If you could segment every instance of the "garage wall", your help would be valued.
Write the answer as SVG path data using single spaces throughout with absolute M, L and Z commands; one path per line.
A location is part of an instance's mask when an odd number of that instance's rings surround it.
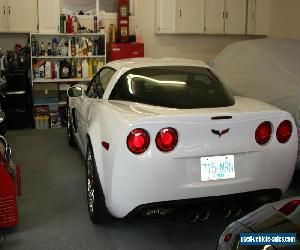
M 299 27 L 300 19 L 300 0 L 272 0 L 271 11 L 271 25 L 270 36 L 277 38 L 283 38 L 300 39 L 300 31 Z
M 135 26 L 134 21 L 138 24 L 138 29 L 145 45 L 145 56 L 150 57 L 181 57 L 208 61 L 221 51 L 226 46 L 233 42 L 247 39 L 251 39 L 251 37 L 239 36 L 224 36 L 218 35 L 214 36 L 210 35 L 159 35 L 154 34 L 155 14 L 155 0 L 137 0 L 137 18 L 132 21 L 132 26 Z

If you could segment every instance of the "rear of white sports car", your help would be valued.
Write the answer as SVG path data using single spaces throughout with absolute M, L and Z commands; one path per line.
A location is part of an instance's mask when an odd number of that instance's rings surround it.
M 203 198 L 211 198 L 256 191 L 248 194 L 251 201 L 247 197 L 243 197 L 244 201 L 255 202 L 264 202 L 278 199 L 287 189 L 293 175 L 297 145 L 296 133 L 292 132 L 291 138 L 285 138 L 286 131 L 296 131 L 290 115 L 284 112 L 271 111 L 245 114 L 231 113 L 216 115 L 184 115 L 161 117 L 154 117 L 137 121 L 130 126 L 119 142 L 119 147 L 114 158 L 111 190 L 107 190 L 106 199 L 107 206 L 113 215 L 117 217 L 123 217 L 142 205 L 172 201 L 176 206 L 176 201 Z M 224 196 L 224 203 L 235 205 L 234 197 L 227 197 L 228 203 Z M 170 207 L 174 204 L 161 203 L 153 207 Z
M 164 103 L 157 105 L 152 105 L 151 101 L 156 98 L 153 85 L 177 84 L 175 92 L 189 84 L 179 78 L 187 72 L 193 77 L 199 79 L 193 68 L 190 74 L 188 68 L 176 71 L 178 75 L 176 81 L 167 78 L 168 67 L 158 69 L 162 72 L 158 77 L 153 69 L 142 76 L 138 69 L 122 76 L 128 81 L 128 93 L 124 94 L 124 89 L 113 90 L 109 102 L 103 106 L 118 118 L 123 132 L 118 133 L 118 139 L 112 139 L 110 150 L 102 155 L 109 154 L 103 164 L 106 172 L 104 192 L 106 205 L 110 213 L 115 217 L 119 218 L 139 214 L 145 216 L 165 215 L 178 209 L 190 207 L 196 210 L 209 207 L 213 209 L 220 209 L 225 206 L 237 206 L 246 207 L 250 204 L 259 205 L 263 203 L 278 200 L 287 189 L 294 172 L 297 149 L 297 131 L 293 120 L 290 114 L 260 102 L 249 99 L 238 97 L 232 102 L 229 96 L 217 94 L 218 100 L 207 102 L 215 104 L 203 108 L 183 106 L 179 108 L 173 108 L 177 101 L 169 99 L 169 107 Z M 148 99 L 142 103 L 137 99 L 130 99 L 134 92 L 138 92 L 142 84 Z M 213 95 L 220 90 L 207 85 L 211 84 L 208 80 L 202 79 L 205 83 L 209 94 Z M 99 156 L 95 155 L 97 165 L 101 165 Z M 176 98 L 186 98 L 182 95 Z M 178 106 L 183 104 L 180 100 Z

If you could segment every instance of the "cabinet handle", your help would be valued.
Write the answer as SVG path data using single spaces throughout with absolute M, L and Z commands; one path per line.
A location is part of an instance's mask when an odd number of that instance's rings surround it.
M 5 6 L 3 6 L 3 10 L 5 16 L 6 13 Z
M 223 11 L 222 15 L 223 13 L 223 19 L 225 19 L 225 12 Z
M 10 7 L 9 5 L 9 16 L 11 12 Z
M 180 17 L 182 17 L 182 10 L 180 8 Z

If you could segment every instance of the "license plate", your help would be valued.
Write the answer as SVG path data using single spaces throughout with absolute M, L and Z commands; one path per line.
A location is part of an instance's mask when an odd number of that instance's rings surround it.
M 234 155 L 224 155 L 224 156 L 202 157 L 200 158 L 201 170 L 201 181 L 219 180 L 236 178 L 235 177 L 234 160 Z

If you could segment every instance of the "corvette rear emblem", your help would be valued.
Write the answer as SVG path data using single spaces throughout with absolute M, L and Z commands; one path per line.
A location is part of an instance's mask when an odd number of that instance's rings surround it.
M 220 131 L 212 129 L 211 128 L 212 133 L 219 136 L 219 138 L 223 135 L 228 133 L 230 130 L 229 128 L 221 131 Z

